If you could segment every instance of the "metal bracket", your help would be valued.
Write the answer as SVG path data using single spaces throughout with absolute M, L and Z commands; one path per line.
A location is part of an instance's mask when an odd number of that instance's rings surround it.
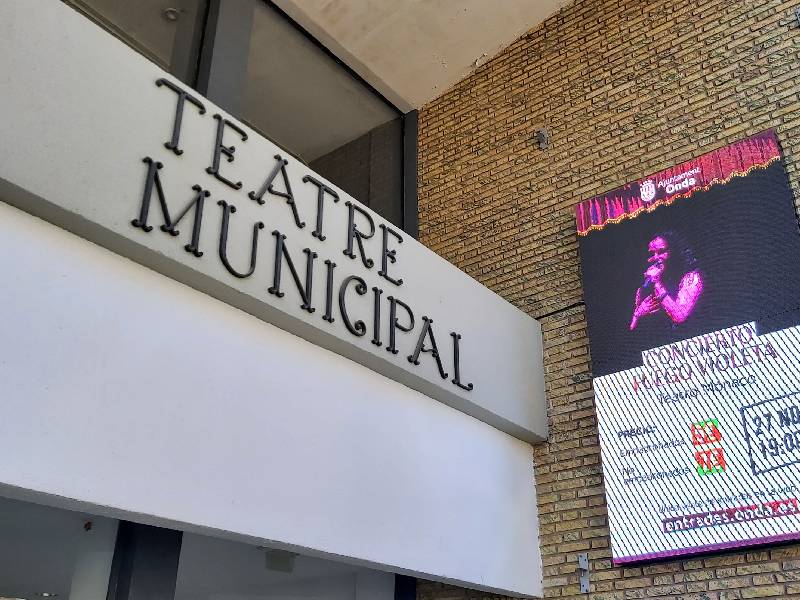
M 590 582 L 589 579 L 589 566 L 588 553 L 580 553 L 578 556 L 578 566 L 577 570 L 579 574 L 580 584 L 580 593 L 589 593 Z
M 535 131 L 535 135 L 534 138 L 540 150 L 545 150 L 549 149 L 550 145 L 550 134 L 547 128 L 542 128 Z

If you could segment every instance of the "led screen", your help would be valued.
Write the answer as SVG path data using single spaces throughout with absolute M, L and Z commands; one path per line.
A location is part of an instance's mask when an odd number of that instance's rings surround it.
M 614 563 L 621 564 L 800 538 L 800 237 L 791 192 L 775 133 L 768 131 L 580 203 L 576 212 L 601 447 Z

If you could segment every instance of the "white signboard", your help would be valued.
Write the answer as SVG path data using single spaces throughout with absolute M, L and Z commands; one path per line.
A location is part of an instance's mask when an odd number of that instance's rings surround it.
M 13 2 L 0 5 L 0 69 L 3 79 L 0 109 L 5 116 L 0 125 L 0 198 L 297 335 L 351 359 L 526 441 L 547 439 L 540 325 L 228 114 L 69 9 L 51 2 Z M 56 28 L 45 30 L 54 12 L 60 15 Z

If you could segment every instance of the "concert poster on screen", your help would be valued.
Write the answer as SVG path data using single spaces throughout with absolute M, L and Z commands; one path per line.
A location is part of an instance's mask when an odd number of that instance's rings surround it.
M 578 204 L 576 215 L 601 448 L 614 564 L 623 564 L 800 539 L 800 233 L 792 195 L 775 131 L 769 130 Z

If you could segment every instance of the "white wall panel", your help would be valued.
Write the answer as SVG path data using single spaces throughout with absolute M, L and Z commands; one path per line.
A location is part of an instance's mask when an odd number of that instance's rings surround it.
M 269 541 L 286 548 L 485 589 L 532 595 L 542 592 L 531 446 L 371 370 L 0 202 L 0 271 L 4 276 L 0 301 L 0 493 L 68 506 L 79 505 L 100 513 L 253 542 Z

